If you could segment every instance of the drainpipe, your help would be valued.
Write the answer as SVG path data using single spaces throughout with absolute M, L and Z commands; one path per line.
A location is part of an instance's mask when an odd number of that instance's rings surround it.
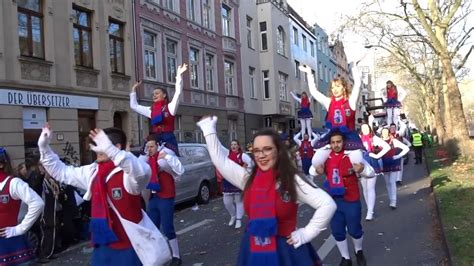
M 136 23 L 136 15 L 135 4 L 136 0 L 132 0 L 132 23 L 133 43 L 132 41 L 133 45 L 132 44 L 133 49 L 135 64 L 135 82 L 139 81 L 138 61 L 137 57 L 138 57 L 136 50 L 137 52 L 137 48 L 136 46 L 137 42 Z M 138 115 L 138 130 L 139 142 L 139 146 L 142 146 L 142 142 L 143 138 L 142 134 L 143 126 L 143 116 L 139 114 Z M 137 101 L 139 101 L 138 94 L 137 92 Z

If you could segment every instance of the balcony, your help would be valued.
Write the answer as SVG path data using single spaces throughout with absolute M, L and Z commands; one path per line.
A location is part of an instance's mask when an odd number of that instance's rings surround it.
M 234 55 L 236 54 L 237 50 L 237 44 L 235 39 L 231 37 L 226 36 L 222 36 L 223 47 L 223 51 L 226 53 L 230 53 Z

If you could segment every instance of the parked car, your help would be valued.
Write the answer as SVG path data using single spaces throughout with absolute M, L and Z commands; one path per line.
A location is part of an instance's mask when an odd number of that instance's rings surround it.
M 180 143 L 179 146 L 180 157 L 178 157 L 185 169 L 185 173 L 180 178 L 175 181 L 176 194 L 175 203 L 179 203 L 191 200 L 195 200 L 199 203 L 208 204 L 210 197 L 217 189 L 217 182 L 215 172 L 215 168 L 211 160 L 205 144 L 193 143 Z M 141 147 L 135 147 L 130 150 L 137 158 L 140 154 Z

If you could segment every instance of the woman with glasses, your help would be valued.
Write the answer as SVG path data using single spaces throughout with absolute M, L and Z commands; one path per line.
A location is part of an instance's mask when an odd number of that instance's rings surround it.
M 217 116 L 202 118 L 197 124 L 203 131 L 211 159 L 224 178 L 237 187 L 243 190 L 244 208 L 249 218 L 245 233 L 242 240 L 237 265 L 321 265 L 321 262 L 310 242 L 323 230 L 325 230 L 336 209 L 335 203 L 327 193 L 313 185 L 298 175 L 296 167 L 291 163 L 286 147 L 282 144 L 277 133 L 270 129 L 263 129 L 255 135 L 252 151 L 256 165 L 250 173 L 243 167 L 229 159 L 227 149 L 223 147 L 218 139 L 216 131 Z M 307 204 L 316 210 L 308 224 L 302 228 L 296 228 L 298 201 Z
M 44 205 L 43 201 L 34 190 L 30 188 L 28 184 L 19 178 L 14 178 L 10 159 L 5 148 L 0 147 L 0 265 L 17 265 L 25 263 L 31 260 L 35 257 L 35 250 L 28 242 L 26 234 L 43 211 Z M 28 210 L 22 221 L 18 223 L 18 217 L 21 203 L 28 205 Z

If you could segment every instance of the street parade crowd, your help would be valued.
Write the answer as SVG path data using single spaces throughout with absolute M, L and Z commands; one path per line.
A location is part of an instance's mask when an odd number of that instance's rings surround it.
M 403 164 L 411 145 L 415 151 L 415 163 L 422 163 L 423 135 L 415 129 L 409 129 L 400 118 L 401 103 L 406 93 L 392 82 L 387 80 L 385 107 L 387 116 L 385 124 L 375 126 L 373 115 L 369 113 L 360 129 L 356 129 L 356 107 L 360 89 L 360 77 L 357 64 L 352 64 L 354 85 L 350 88 L 346 80 L 338 76 L 332 80 L 328 95 L 322 94 L 315 85 L 310 67 L 301 66 L 300 70 L 307 74 L 309 92 L 292 90 L 291 95 L 299 105 L 298 118 L 302 129 L 292 138 L 268 128 L 262 129 L 255 134 L 251 147 L 251 151 L 247 153 L 237 140 L 232 140 L 230 147 L 223 147 L 216 131 L 217 116 L 205 116 L 196 125 L 201 129 L 223 193 L 223 203 L 230 216 L 228 225 L 237 228 L 244 228 L 236 265 L 323 265 L 311 241 L 324 230 L 331 230 L 341 256 L 340 265 L 352 265 L 352 258 L 359 265 L 367 265 L 365 254 L 371 251 L 363 249 L 362 196 L 366 205 L 366 221 L 373 221 L 376 194 L 375 187 L 378 178 L 383 176 L 388 194 L 388 207 L 395 211 L 397 207 L 397 187 L 403 180 Z M 172 99 L 165 89 L 157 87 L 152 94 L 152 107 L 137 104 L 136 90 L 141 86 L 140 82 L 134 85 L 130 94 L 130 108 L 151 120 L 152 130 L 139 157 L 126 150 L 127 136 L 118 128 L 95 129 L 90 132 L 91 144 L 90 149 L 96 153 L 96 161 L 90 165 L 75 166 L 63 161 L 50 146 L 54 125 L 46 124 L 38 140 L 40 158 L 35 167 L 26 162 L 14 169 L 6 149 L 0 147 L 0 265 L 19 265 L 34 261 L 45 263 L 54 258 L 54 254 L 81 240 L 89 239 L 93 248 L 91 265 L 181 265 L 182 261 L 173 219 L 176 192 L 175 180 L 185 173 L 179 158 L 178 143 L 174 134 L 175 119 L 183 86 L 181 75 L 188 69 L 185 63 L 177 69 L 175 92 Z M 310 105 L 314 100 L 327 111 L 325 132 L 314 132 L 311 125 L 312 115 Z M 312 217 L 304 227 L 296 228 L 299 203 L 304 203 L 314 209 Z M 352 239 L 354 250 L 349 251 L 348 236 Z M 323 180 L 323 186 L 317 186 L 315 180 Z

